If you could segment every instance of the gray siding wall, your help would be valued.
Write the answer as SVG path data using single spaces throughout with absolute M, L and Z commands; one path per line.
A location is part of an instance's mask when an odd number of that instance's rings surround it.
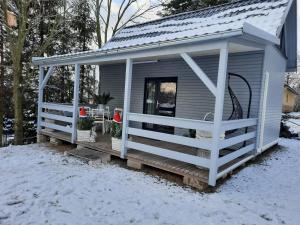
M 279 138 L 280 126 L 282 107 L 282 101 L 284 78 L 284 74 L 286 66 L 286 60 L 276 48 L 272 46 L 268 46 L 265 52 L 264 69 L 264 73 L 269 73 L 269 80 L 267 96 L 266 109 L 266 115 L 264 128 L 263 133 L 263 145 L 262 147 L 275 141 Z
M 132 99 L 131 100 L 131 112 L 142 113 L 143 111 L 144 85 L 146 77 L 178 77 L 177 90 L 176 117 L 196 119 L 203 119 L 206 113 L 214 111 L 214 97 L 198 77 L 194 73 L 184 61 L 179 58 L 170 60 L 162 60 L 156 63 L 138 64 L 133 65 Z M 251 52 L 247 53 L 239 53 L 229 55 L 228 72 L 237 73 L 244 76 L 249 82 L 252 88 L 253 96 L 251 111 L 251 117 L 258 117 L 262 74 L 263 52 Z M 111 108 L 118 107 L 123 107 L 123 100 L 125 76 L 125 64 L 117 64 L 115 65 L 109 65 L 101 66 L 101 91 L 110 92 L 114 99 L 109 104 Z M 216 84 L 218 68 L 218 56 L 207 56 L 195 58 L 198 64 L 210 78 Z M 246 117 L 247 106 L 249 94 L 245 84 L 237 78 L 232 78 L 231 85 L 233 90 L 242 104 L 244 111 L 244 117 Z M 227 89 L 226 89 L 224 109 L 224 121 L 228 118 L 232 109 L 231 103 Z

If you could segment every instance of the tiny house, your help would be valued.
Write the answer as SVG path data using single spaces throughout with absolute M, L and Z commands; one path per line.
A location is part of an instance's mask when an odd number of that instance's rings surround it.
M 84 52 L 33 59 L 33 63 L 40 68 L 40 78 L 38 112 L 38 134 L 45 134 L 47 128 L 52 129 L 52 133 L 46 133 L 50 136 L 60 132 L 66 135 L 68 141 L 76 143 L 76 130 L 79 104 L 78 99 L 80 72 L 80 65 L 99 65 L 101 89 L 115 98 L 107 104 L 110 109 L 121 108 L 123 130 L 119 157 L 124 158 L 137 157 L 144 153 L 153 161 L 160 157 L 171 163 L 165 167 L 171 169 L 175 162 L 195 171 L 199 169 L 203 175 L 202 181 L 214 186 L 217 180 L 278 142 L 280 125 L 284 79 L 285 71 L 296 71 L 297 51 L 296 0 L 244 0 L 167 17 L 123 28 L 100 49 Z M 54 102 L 44 102 L 43 89 L 56 67 L 73 64 L 75 68 L 74 80 L 74 97 L 72 105 L 58 104 Z M 96 150 L 106 138 L 102 137 L 93 145 Z M 61 115 L 51 114 L 49 110 L 62 111 Z M 62 112 L 69 112 L 72 116 L 67 116 Z M 66 124 L 56 124 L 56 120 Z M 160 163 L 151 164 L 158 167 Z
M 286 84 L 284 84 L 284 90 L 282 106 L 282 111 L 285 113 L 292 112 L 294 109 L 296 105 L 296 100 L 299 94 L 298 95 L 297 91 L 288 85 Z

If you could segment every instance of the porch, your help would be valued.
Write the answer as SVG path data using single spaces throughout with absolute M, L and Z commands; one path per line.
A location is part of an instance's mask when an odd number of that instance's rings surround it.
M 179 46 L 170 49 L 160 49 L 156 51 L 126 57 L 118 55 L 109 59 L 105 56 L 92 60 L 75 62 L 74 100 L 72 105 L 66 105 L 43 102 L 43 89 L 55 67 L 66 64 L 40 65 L 40 84 L 38 130 L 39 134 L 55 137 L 72 143 L 76 143 L 87 148 L 113 155 L 132 161 L 164 170 L 188 177 L 192 175 L 201 181 L 214 186 L 217 180 L 255 156 L 257 147 L 259 128 L 259 115 L 256 111 L 251 117 L 244 119 L 238 119 L 224 120 L 224 111 L 226 88 L 227 67 L 229 53 L 263 50 L 261 46 L 251 42 L 244 46 L 239 43 L 226 41 L 222 42 Z M 204 85 L 208 94 L 201 98 L 206 98 L 210 95 L 214 115 L 212 121 L 205 121 L 199 118 L 195 119 L 177 116 L 173 117 L 166 116 L 145 114 L 144 112 L 132 110 L 131 103 L 133 97 L 132 92 L 134 83 L 133 72 L 134 62 L 139 63 L 152 60 L 156 59 L 177 58 L 181 59 Z M 122 145 L 120 152 L 112 151 L 109 135 L 98 135 L 97 143 L 77 142 L 76 133 L 78 110 L 79 101 L 78 101 L 80 65 L 87 64 L 99 64 L 104 66 L 108 64 L 125 63 L 124 96 L 118 99 L 123 105 L 123 122 Z M 216 80 L 212 80 L 211 76 L 207 74 L 195 60 L 197 56 L 209 56 L 217 54 L 218 69 L 212 72 L 216 75 Z M 175 132 L 167 133 L 144 129 L 143 124 L 153 124 L 172 127 Z M 188 130 L 200 131 L 210 133 L 209 138 L 197 138 L 184 135 Z M 208 156 L 196 154 L 200 149 L 208 152 Z M 255 101 L 259 104 L 261 100 L 257 93 Z M 48 123 L 47 119 L 58 121 L 58 123 Z M 44 73 L 46 67 L 50 68 L 45 77 Z M 253 82 L 262 82 L 262 74 L 258 74 L 261 80 Z M 53 110 L 60 113 L 53 114 L 49 110 Z M 72 116 L 65 116 L 65 112 L 69 112 Z M 55 130 L 49 133 L 48 128 Z M 256 92 L 261 92 L 259 87 Z M 176 131 L 184 130 L 185 133 Z M 241 103 L 245 104 L 246 100 Z
M 137 145 L 146 150 L 152 148 L 164 151 L 172 151 L 171 154 L 180 156 L 179 160 L 162 156 L 144 151 L 135 150 L 134 148 L 129 148 L 124 160 L 126 161 L 128 166 L 134 169 L 141 169 L 146 166 L 168 172 L 182 177 L 183 183 L 198 189 L 202 190 L 208 182 L 209 176 L 209 168 L 203 164 L 200 166 L 195 165 L 194 161 L 200 158 L 198 148 L 184 145 L 178 141 L 177 143 L 173 143 L 145 137 L 130 135 L 129 139 L 132 143 Z M 103 154 L 108 156 L 110 161 L 111 157 L 121 158 L 121 152 L 119 151 L 112 150 L 111 141 L 111 135 L 107 133 L 103 135 L 102 131 L 98 131 L 97 134 L 96 142 L 75 142 L 79 147 L 67 153 L 73 156 L 81 158 L 88 161 L 96 160 L 103 157 Z M 244 164 L 251 156 L 251 151 L 248 150 L 253 148 L 253 143 L 251 145 L 237 152 L 232 149 L 224 149 L 220 150 L 219 157 L 218 178 L 226 177 L 227 174 L 240 165 Z M 71 134 L 55 130 L 43 129 L 40 134 L 52 138 L 71 143 Z M 206 151 L 202 156 L 205 157 L 205 160 L 209 160 L 209 156 Z M 225 147 L 229 139 L 221 145 Z M 185 156 L 186 162 L 182 161 Z M 253 133 L 247 136 L 253 136 Z M 246 155 L 242 153 L 246 151 Z

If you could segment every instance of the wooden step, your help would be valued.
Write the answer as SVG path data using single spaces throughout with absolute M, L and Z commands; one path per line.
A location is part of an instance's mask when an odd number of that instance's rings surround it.
M 111 156 L 112 155 L 97 151 L 88 148 L 80 147 L 82 148 L 77 148 L 67 152 L 67 155 L 69 155 L 85 160 L 90 163 L 91 165 L 93 161 L 97 161 L 97 163 L 109 163 L 107 162 L 111 161 Z

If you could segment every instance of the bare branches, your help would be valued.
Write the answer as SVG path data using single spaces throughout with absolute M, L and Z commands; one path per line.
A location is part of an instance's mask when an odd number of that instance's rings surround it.
M 114 35 L 121 29 L 125 26 L 136 23 L 142 19 L 144 19 L 148 13 L 149 13 L 159 6 L 158 4 L 154 5 L 150 1 L 139 4 L 141 2 L 138 0 L 123 0 L 118 4 L 110 0 L 102 1 L 104 0 L 95 0 L 95 11 L 94 9 L 95 15 L 96 27 L 97 43 L 99 48 L 108 41 L 109 37 Z
M 95 9 L 94 13 L 95 11 L 96 32 L 97 42 L 98 48 L 101 48 L 102 44 L 101 29 L 100 14 L 101 6 L 103 2 L 103 0 L 96 0 Z

